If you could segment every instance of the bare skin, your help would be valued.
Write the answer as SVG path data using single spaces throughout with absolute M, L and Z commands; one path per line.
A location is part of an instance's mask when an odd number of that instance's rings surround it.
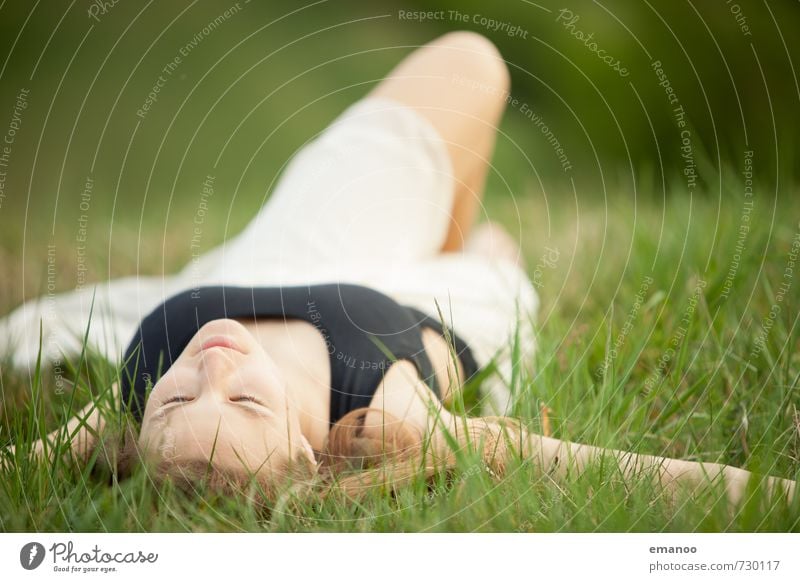
M 463 247 L 478 214 L 496 137 L 497 128 L 505 106 L 505 96 L 510 88 L 510 75 L 498 50 L 485 38 L 474 33 L 458 32 L 445 35 L 412 53 L 391 71 L 369 95 L 390 98 L 412 107 L 432 123 L 446 144 L 451 160 L 456 187 L 456 194 L 449 231 L 442 252 L 458 251 Z M 481 82 L 482 90 L 472 89 L 457 81 L 464 78 Z
M 146 405 L 139 441 L 144 450 L 154 454 L 209 459 L 226 467 L 244 464 L 253 471 L 264 470 L 299 453 L 314 462 L 314 450 L 322 450 L 329 429 L 330 379 L 329 361 L 322 335 L 312 324 L 298 321 L 238 321 L 214 320 L 201 328 L 178 359 L 156 385 Z M 397 66 L 370 94 L 390 98 L 416 109 L 432 123 L 447 146 L 457 187 L 450 227 L 441 251 L 478 253 L 492 260 L 521 261 L 517 242 L 495 224 L 482 225 L 473 230 L 494 145 L 496 131 L 509 87 L 509 75 L 497 50 L 487 39 L 473 33 L 450 33 L 417 50 Z M 700 463 L 603 449 L 524 432 L 515 436 L 524 457 L 534 460 L 543 471 L 563 476 L 569 465 L 580 471 L 596 456 L 606 454 L 617 461 L 622 473 L 629 478 L 637 469 L 656 468 L 660 483 L 670 490 L 682 484 L 697 487 L 722 477 L 730 502 L 739 503 L 751 474 L 744 470 L 714 463 Z M 399 361 L 391 367 L 373 397 L 364 429 L 380 433 L 387 415 L 421 432 L 440 436 L 443 430 L 456 431 L 465 423 L 479 428 L 485 421 L 478 418 L 463 419 L 449 412 L 419 377 L 411 362 Z M 463 369 L 452 357 L 444 338 L 430 329 L 422 337 L 447 401 L 462 387 Z M 86 460 L 106 422 L 100 410 L 90 404 L 66 426 L 74 454 Z M 794 495 L 795 482 L 769 477 L 768 486 Z M 474 90 L 452 81 L 456 77 L 475 79 L 492 90 Z M 33 450 L 40 455 L 45 444 L 36 442 Z M 444 447 L 441 437 L 431 441 Z

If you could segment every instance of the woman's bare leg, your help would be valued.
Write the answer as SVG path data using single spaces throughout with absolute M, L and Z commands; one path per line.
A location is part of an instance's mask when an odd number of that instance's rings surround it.
M 477 216 L 495 140 L 496 129 L 503 112 L 510 85 L 509 74 L 501 55 L 493 44 L 483 36 L 470 32 L 453 32 L 436 39 L 415 51 L 394 68 L 369 95 L 390 98 L 415 108 L 432 123 L 446 143 L 453 167 L 456 192 L 450 227 L 442 251 L 447 252 L 461 249 Z

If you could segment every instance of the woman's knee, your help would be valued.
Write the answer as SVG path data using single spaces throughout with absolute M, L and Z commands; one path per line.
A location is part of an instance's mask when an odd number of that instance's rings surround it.
M 461 81 L 465 83 L 471 83 L 478 89 L 483 88 L 488 91 L 493 92 L 504 97 L 510 86 L 510 75 L 509 70 L 498 48 L 486 37 L 478 33 L 470 31 L 454 31 L 437 38 L 427 45 L 434 50 L 443 50 L 447 52 L 444 56 L 450 75 L 458 80 L 457 76 L 461 77 Z
M 390 72 L 386 79 L 373 90 L 372 95 L 391 98 L 417 108 L 426 116 L 431 117 L 438 129 L 442 130 L 448 141 L 459 141 L 457 135 L 448 135 L 448 128 L 439 125 L 453 125 L 456 131 L 462 131 L 471 141 L 475 140 L 475 128 L 469 127 L 470 121 L 494 123 L 503 110 L 510 84 L 509 71 L 499 51 L 492 42 L 480 34 L 464 31 L 449 32 L 433 40 L 412 53 Z M 461 119 L 443 121 L 439 118 L 446 117 L 451 114 L 459 114 Z

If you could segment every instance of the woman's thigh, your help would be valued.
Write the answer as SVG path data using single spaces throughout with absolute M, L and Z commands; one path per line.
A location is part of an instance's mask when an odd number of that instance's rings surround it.
M 351 270 L 354 264 L 368 266 L 425 260 L 444 250 L 459 250 L 477 214 L 496 131 L 508 88 L 508 73 L 497 49 L 486 39 L 474 33 L 448 33 L 408 55 L 367 97 L 349 108 L 289 163 L 271 197 L 246 230 L 219 250 L 198 269 L 212 278 L 227 280 L 246 277 L 257 282 L 301 281 L 313 274 L 317 280 Z
M 459 250 L 467 238 L 479 210 L 487 173 L 489 169 L 499 121 L 503 113 L 510 88 L 510 76 L 504 60 L 496 47 L 486 38 L 474 32 L 459 31 L 450 33 L 436 39 L 411 53 L 372 91 L 371 95 L 390 98 L 414 108 L 433 125 L 446 145 L 452 165 L 456 191 L 450 224 L 443 251 Z
M 446 148 L 432 124 L 411 107 L 384 97 L 367 97 L 350 107 L 313 141 L 298 152 L 287 166 L 269 200 L 242 233 L 211 253 L 210 265 L 203 265 L 202 274 L 207 280 L 269 284 L 323 280 L 354 269 L 390 268 L 393 264 L 425 260 L 439 253 L 447 235 L 454 193 L 452 170 Z

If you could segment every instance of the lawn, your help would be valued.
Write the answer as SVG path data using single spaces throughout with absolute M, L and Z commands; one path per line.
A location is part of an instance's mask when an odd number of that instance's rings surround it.
M 530 272 L 539 289 L 542 306 L 536 326 L 540 344 L 532 377 L 520 374 L 514 379 L 515 413 L 535 430 L 573 441 L 686 459 L 719 462 L 787 478 L 800 476 L 798 287 L 793 278 L 800 244 L 798 202 L 757 190 L 751 207 L 733 172 L 723 193 L 691 196 L 641 185 L 636 194 L 621 187 L 576 198 L 572 192 L 528 189 L 511 197 L 490 180 L 486 212 L 520 234 Z M 156 488 L 141 469 L 129 479 L 110 485 L 108 472 L 66 463 L 20 462 L 2 474 L 0 493 L 0 529 L 7 531 L 676 531 L 800 531 L 800 498 L 790 506 L 772 503 L 756 488 L 747 504 L 730 513 L 722 503 L 720 490 L 706 490 L 670 506 L 645 482 L 624 483 L 607 467 L 597 466 L 559 482 L 537 473 L 531 465 L 519 462 L 500 483 L 476 469 L 468 454 L 457 471 L 428 483 L 418 480 L 394 496 L 378 491 L 357 503 L 311 497 L 283 499 L 267 513 L 244 501 L 206 491 L 188 497 L 170 487 Z M 91 356 L 72 364 L 75 388 L 56 396 L 52 373 L 45 366 L 31 375 L 2 367 L 2 441 L 34 433 L 37 419 L 52 430 L 69 407 L 84 403 L 89 390 L 102 391 L 116 371 Z M 179 252 L 165 257 L 165 265 L 178 265 L 187 258 Z M 157 226 L 143 237 L 163 238 Z M 161 261 L 148 266 L 158 272 Z
M 794 37 L 775 27 L 794 18 L 793 6 L 747 7 L 756 37 L 745 42 L 727 6 L 663 5 L 631 4 L 618 17 L 598 2 L 577 2 L 581 30 L 595 30 L 610 54 L 623 55 L 633 74 L 623 80 L 556 21 L 559 5 L 548 15 L 537 2 L 488 3 L 441 0 L 432 4 L 521 24 L 529 39 L 505 36 L 473 22 L 410 22 L 399 17 L 407 2 L 313 2 L 301 9 L 287 0 L 245 3 L 199 42 L 197 34 L 238 1 L 116 5 L 99 19 L 89 19 L 80 5 L 66 13 L 7 2 L 0 23 L 7 58 L 2 68 L 0 123 L 15 119 L 15 140 L 0 192 L 0 314 L 8 313 L 26 299 L 124 275 L 174 273 L 192 258 L 191 240 L 203 182 L 213 174 L 216 191 L 203 227 L 202 253 L 240 232 L 260 207 L 286 160 L 413 49 L 449 29 L 470 27 L 490 36 L 502 50 L 512 74 L 512 99 L 500 129 L 482 217 L 501 221 L 520 242 L 542 306 L 535 324 L 539 345 L 530 374 L 520 368 L 512 381 L 515 414 L 534 431 L 577 442 L 691 460 L 723 463 L 785 478 L 800 479 L 800 207 L 792 115 L 797 108 Z M 418 478 L 394 495 L 378 490 L 358 502 L 315 496 L 283 497 L 265 512 L 243 499 L 204 491 L 189 497 L 171 487 L 156 487 L 143 470 L 117 483 L 103 467 L 10 458 L 6 450 L 0 481 L 0 531 L 495 531 L 522 532 L 800 531 L 800 496 L 789 505 L 770 501 L 756 486 L 746 504 L 730 512 L 716 489 L 668 503 L 646 482 L 624 482 L 606 465 L 555 482 L 524 461 L 512 466 L 500 482 L 489 477 L 471 455 L 464 455 L 457 470 L 428 482 Z M 91 398 L 116 409 L 106 390 L 118 371 L 90 353 L 65 363 L 66 386 L 58 386 L 48 365 L 20 371 L 0 360 L 0 445 L 24 443 L 56 427 Z M 652 62 L 661 61 L 688 115 L 696 185 L 685 180 L 682 132 Z M 11 118 L 23 88 L 27 101 Z M 744 182 L 751 166 L 758 177 L 753 185 Z M 157 100 L 150 96 L 163 74 Z

